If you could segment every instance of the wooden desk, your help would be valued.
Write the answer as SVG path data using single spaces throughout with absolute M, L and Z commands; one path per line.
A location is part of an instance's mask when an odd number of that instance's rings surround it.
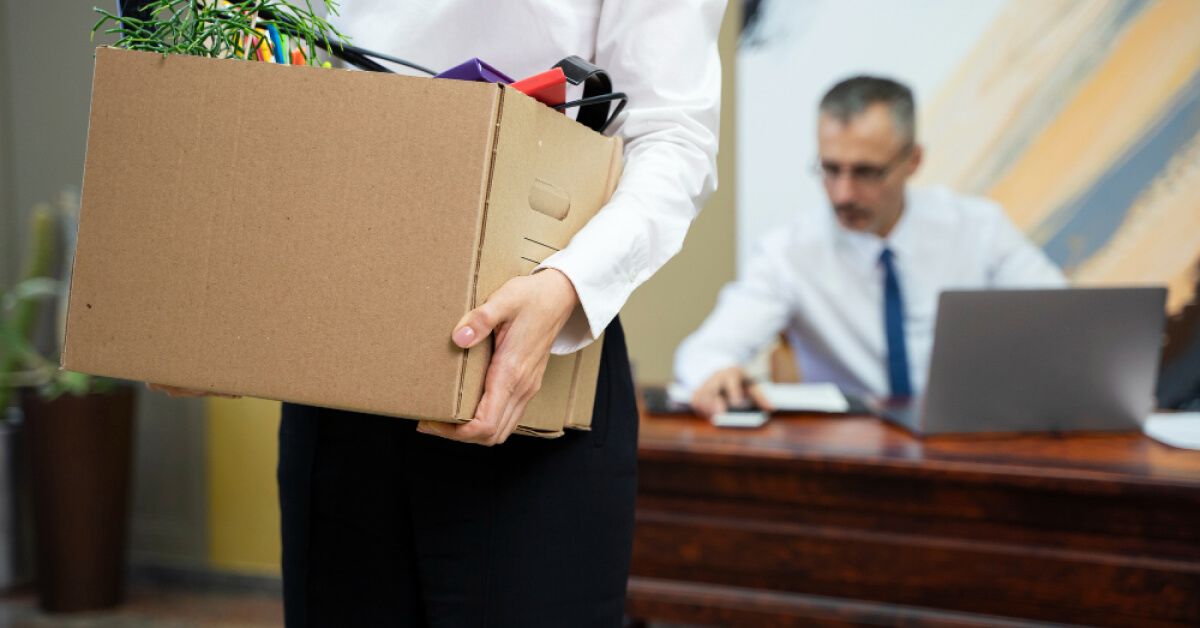
M 735 626 L 852 625 L 1029 625 L 1030 620 L 1116 626 L 1200 625 L 1200 452 L 1170 449 L 1135 433 L 1109 434 L 913 438 L 906 432 L 872 418 L 777 417 L 760 430 L 717 429 L 696 417 L 646 416 L 642 419 L 637 523 L 628 609 L 638 619 Z

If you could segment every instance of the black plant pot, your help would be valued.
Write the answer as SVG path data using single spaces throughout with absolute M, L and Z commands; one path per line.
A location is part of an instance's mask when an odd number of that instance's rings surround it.
M 9 407 L 6 420 L 0 422 L 0 591 L 5 591 L 30 583 L 32 579 L 32 509 L 30 500 L 28 460 L 26 455 L 25 432 L 19 408 Z
M 23 391 L 21 400 L 28 440 L 34 510 L 35 576 L 41 608 L 52 613 L 105 609 L 121 603 L 124 591 L 131 476 L 134 391 L 124 386 L 111 392 L 79 396 L 64 395 L 50 402 L 30 390 Z

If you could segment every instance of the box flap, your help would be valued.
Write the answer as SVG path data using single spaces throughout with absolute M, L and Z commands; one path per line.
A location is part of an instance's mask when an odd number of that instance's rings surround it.
M 605 204 L 620 173 L 621 141 L 602 136 L 521 93 L 508 89 L 503 92 L 500 120 L 480 254 L 475 300 L 479 304 L 511 277 L 529 273 L 546 257 L 566 246 L 574 234 Z M 521 424 L 525 433 L 558 434 L 564 426 L 586 427 L 590 422 L 601 344 L 595 343 L 584 350 L 568 356 L 551 356 L 540 393 L 530 403 Z M 474 415 L 491 352 L 471 350 L 468 358 L 459 417 L 465 421 Z

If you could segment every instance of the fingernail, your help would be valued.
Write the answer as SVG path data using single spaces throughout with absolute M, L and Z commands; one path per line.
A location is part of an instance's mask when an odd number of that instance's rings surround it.
M 454 342 L 461 347 L 466 347 L 475 339 L 475 332 L 470 326 L 464 326 L 454 332 L 453 337 Z

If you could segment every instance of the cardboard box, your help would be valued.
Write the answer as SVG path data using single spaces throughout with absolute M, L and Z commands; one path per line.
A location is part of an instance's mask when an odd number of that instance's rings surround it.
M 81 214 L 62 366 L 87 373 L 387 415 L 455 422 L 470 420 L 481 396 L 492 343 L 464 352 L 449 340 L 455 322 L 512 277 L 524 274 L 568 241 L 607 200 L 619 177 L 623 147 L 520 93 L 500 85 L 102 49 L 96 58 Z M 551 436 L 590 424 L 601 347 L 599 342 L 571 356 L 552 356 L 541 391 L 527 408 L 520 432 Z

